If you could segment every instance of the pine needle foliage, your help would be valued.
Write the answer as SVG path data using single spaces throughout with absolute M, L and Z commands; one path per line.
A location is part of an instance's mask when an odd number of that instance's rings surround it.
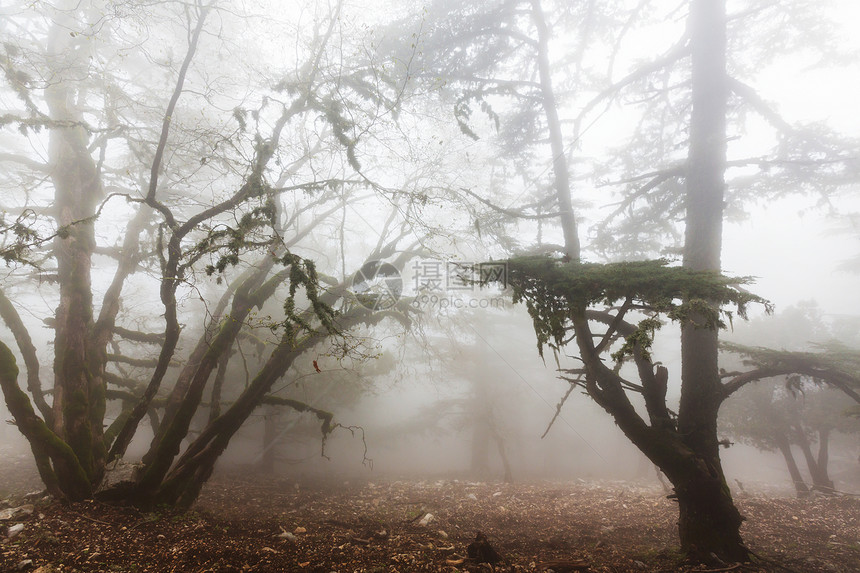
M 799 387 L 800 376 L 806 376 L 816 383 L 843 383 L 860 390 L 860 350 L 848 346 L 836 340 L 819 344 L 811 344 L 815 351 L 800 351 L 778 350 L 764 347 L 743 345 L 727 342 L 721 343 L 721 349 L 741 356 L 745 365 L 762 369 L 791 371 L 786 380 L 789 389 Z
M 666 259 L 606 263 L 568 262 L 558 258 L 543 255 L 512 258 L 507 261 L 507 282 L 513 288 L 513 303 L 524 302 L 533 320 L 541 354 L 545 344 L 558 349 L 565 343 L 572 313 L 597 306 L 609 308 L 621 303 L 649 315 L 627 339 L 623 348 L 612 357 L 619 361 L 637 342 L 644 348 L 649 347 L 655 330 L 662 324 L 656 317 L 662 315 L 672 321 L 689 322 L 704 328 L 725 328 L 736 315 L 746 319 L 749 304 L 763 304 L 769 312 L 772 308 L 768 301 L 742 288 L 754 280 L 750 277 L 730 277 L 717 272 L 695 271 L 675 265 Z

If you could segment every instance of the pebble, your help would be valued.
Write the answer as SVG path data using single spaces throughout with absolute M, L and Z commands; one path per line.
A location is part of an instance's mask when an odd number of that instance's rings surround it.
M 13 539 L 22 532 L 25 526 L 21 523 L 19 523 L 9 527 L 7 531 L 7 536 L 9 539 Z
M 34 511 L 34 506 L 31 504 L 26 504 L 18 507 L 5 509 L 0 512 L 0 521 L 6 521 L 14 519 L 19 519 L 26 516 L 32 515 Z
M 434 519 L 434 515 L 431 513 L 426 513 L 421 519 L 418 523 L 419 526 L 427 526 Z
M 471 493 L 467 495 L 467 498 L 473 501 L 477 501 L 478 498 L 477 497 L 474 493 Z

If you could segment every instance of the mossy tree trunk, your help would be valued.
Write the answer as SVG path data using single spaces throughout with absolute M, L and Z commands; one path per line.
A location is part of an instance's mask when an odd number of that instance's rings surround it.
M 94 324 L 91 273 L 92 258 L 95 246 L 94 219 L 98 203 L 103 197 L 100 175 L 88 148 L 89 138 L 83 127 L 73 125 L 83 119 L 79 107 L 79 93 L 72 81 L 54 81 L 45 89 L 45 99 L 52 119 L 59 122 L 68 122 L 71 126 L 52 128 L 49 138 L 49 154 L 55 203 L 55 220 L 59 231 L 53 246 L 59 285 L 59 303 L 55 315 L 53 411 L 53 432 L 70 447 L 92 487 L 96 487 L 102 478 L 106 453 L 103 438 L 103 423 L 105 408 L 104 361 L 104 352 L 93 347 L 92 328 Z M 83 49 L 61 23 L 56 23 L 49 35 L 48 48 L 57 77 L 67 79 L 86 64 L 78 60 L 83 57 Z M 66 484 L 77 484 L 78 468 L 62 464 L 55 468 L 60 486 L 71 499 L 78 499 L 91 493 L 75 485 L 66 492 Z
M 297 411 L 312 413 L 320 419 L 323 439 L 335 428 L 331 414 L 316 409 L 297 401 L 268 399 L 266 395 L 277 380 L 284 376 L 296 359 L 331 334 L 325 327 L 320 326 L 313 331 L 304 333 L 299 339 L 295 337 L 295 332 L 287 332 L 266 363 L 235 402 L 217 418 L 209 423 L 178 458 L 158 480 L 153 479 L 162 469 L 155 466 L 146 469 L 150 474 L 143 474 L 137 485 L 135 497 L 143 505 L 166 504 L 184 509 L 190 507 L 196 500 L 203 486 L 213 472 L 216 462 L 229 444 L 230 440 L 256 408 L 265 402 L 289 406 Z M 371 326 L 389 317 L 401 320 L 405 317 L 400 311 L 372 312 L 362 307 L 353 307 L 338 318 L 337 327 L 344 330 L 360 325 Z
M 200 189 L 215 190 L 210 201 L 186 202 L 162 180 L 205 182 L 177 172 L 189 166 L 187 149 L 171 130 L 184 128 L 183 109 L 177 108 L 210 8 L 204 3 L 166 4 L 142 9 L 183 26 L 181 37 L 186 49 L 158 126 L 147 123 L 153 107 L 141 108 L 142 117 L 118 112 L 119 105 L 135 109 L 133 97 L 158 98 L 158 86 L 128 86 L 120 76 L 92 79 L 93 71 L 116 55 L 96 53 L 123 35 L 123 16 L 105 24 L 87 4 L 64 0 L 41 14 L 31 36 L 28 23 L 13 25 L 32 41 L 33 59 L 19 53 L 22 67 L 33 61 L 37 74 L 14 69 L 16 92 L 26 106 L 19 119 L 10 114 L 7 123 L 19 122 L 24 137 L 47 128 L 49 143 L 47 167 L 28 159 L 24 165 L 39 164 L 39 182 L 18 209 L 28 211 L 29 201 L 39 199 L 48 176 L 54 195 L 34 209 L 36 218 L 49 212 L 57 231 L 51 253 L 56 259 L 58 302 L 54 317 L 44 321 L 55 329 L 53 390 L 41 391 L 37 353 L 13 304 L 0 292 L 0 318 L 12 332 L 27 367 L 27 387 L 39 412 L 17 382 L 17 364 L 9 348 L 0 345 L 0 381 L 5 399 L 20 431 L 29 441 L 42 479 L 55 496 L 73 500 L 91 497 L 101 485 L 108 462 L 123 457 L 141 420 L 149 413 L 156 436 L 137 481 L 112 490 L 112 499 L 192 503 L 233 434 L 298 356 L 334 332 L 332 304 L 351 300 L 346 286 L 329 279 L 324 294 L 314 264 L 288 251 L 348 202 L 362 199 L 349 177 L 325 182 L 301 173 L 324 141 L 280 171 L 281 181 L 270 186 L 268 179 L 280 164 L 281 132 L 298 116 L 311 113 L 346 131 L 353 115 L 345 100 L 330 108 L 322 93 L 339 85 L 336 78 L 322 72 L 328 43 L 336 34 L 342 2 L 334 3 L 328 20 L 320 20 L 302 77 L 283 89 L 292 99 L 287 105 L 264 94 L 260 105 L 276 112 L 250 132 L 235 110 L 242 129 L 227 128 L 224 134 L 194 131 L 238 142 L 222 155 L 231 173 L 246 174 L 236 189 L 220 184 Z M 273 296 L 277 289 L 289 291 L 282 324 L 290 334 L 244 393 L 223 414 L 214 406 L 209 425 L 180 460 L 176 459 L 214 368 L 225 366 L 238 333 L 252 309 Z M 223 311 L 232 303 L 229 317 L 219 311 L 188 361 L 177 356 L 181 331 L 177 290 L 209 256 L 218 263 L 212 269 L 239 263 L 250 252 L 268 253 L 264 263 L 250 270 L 238 289 L 225 293 Z M 163 333 L 136 332 L 116 325 L 125 280 L 136 270 L 157 268 L 161 277 L 159 294 L 165 323 Z M 109 343 L 118 349 L 120 336 L 129 342 L 159 345 L 156 363 L 115 352 L 121 359 L 152 370 L 144 389 L 126 375 L 107 371 Z M 121 232 L 110 221 L 104 234 L 96 227 L 108 185 L 139 211 Z M 95 299 L 91 273 L 94 256 L 112 258 L 118 265 L 101 301 Z M 291 188 L 312 198 L 284 218 L 279 211 L 279 197 Z M 169 367 L 181 361 L 186 365 L 166 402 L 156 398 Z M 124 156 L 146 160 L 150 179 L 139 190 L 133 163 L 118 165 Z M 124 409 L 105 432 L 106 400 L 119 399 Z M 385 312 L 370 318 L 358 308 L 343 324 L 372 324 L 389 316 Z M 377 258 L 391 257 L 404 233 L 390 244 L 378 244 Z M 378 85 L 369 80 L 355 100 L 365 104 Z M 114 233 L 125 233 L 122 246 L 96 244 L 96 238 L 115 241 Z M 151 232 L 154 248 L 140 249 L 139 240 L 144 231 Z M 47 22 L 47 46 L 36 46 L 43 23 Z M 353 145 L 339 138 L 356 170 Z M 296 295 L 313 307 L 307 312 L 296 310 Z M 28 231 L 41 246 L 41 222 Z M 194 174 L 205 161 L 189 163 Z M 30 82 L 31 77 L 50 77 L 48 82 Z M 157 65 L 158 75 L 174 68 Z M 325 429 L 331 427 L 330 415 L 323 416 Z M 220 384 L 212 395 L 219 402 Z M 126 387 L 107 389 L 108 382 Z M 296 401 L 290 407 L 309 409 Z M 154 411 L 166 405 L 163 417 Z M 219 183 L 224 172 L 216 169 Z

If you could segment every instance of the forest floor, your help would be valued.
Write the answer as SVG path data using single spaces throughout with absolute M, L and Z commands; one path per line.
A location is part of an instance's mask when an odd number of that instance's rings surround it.
M 26 504 L 19 515 L 0 524 L 0 571 L 58 572 L 63 571 L 181 572 L 274 571 L 321 573 L 513 571 L 572 572 L 737 571 L 860 572 L 860 499 L 848 497 L 815 497 L 807 500 L 742 493 L 736 499 L 747 520 L 742 532 L 752 550 L 763 558 L 758 564 L 717 564 L 693 566 L 679 559 L 676 533 L 677 507 L 659 487 L 624 482 L 542 482 L 507 484 L 446 479 L 429 481 L 380 479 L 345 482 L 333 479 L 300 480 L 258 476 L 250 471 L 222 474 L 208 483 L 195 510 L 182 515 L 167 511 L 145 512 L 91 501 L 66 505 L 22 494 L 37 487 L 32 472 L 0 465 L 0 494 L 8 496 L 0 508 Z M 478 554 L 498 553 L 501 560 L 492 567 L 469 558 L 469 548 L 480 530 L 487 538 Z M 6 527 L 19 525 L 20 533 L 9 539 Z

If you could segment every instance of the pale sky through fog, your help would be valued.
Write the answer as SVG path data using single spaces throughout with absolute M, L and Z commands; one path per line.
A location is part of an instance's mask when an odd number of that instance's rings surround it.
M 753 275 L 761 277 L 751 289 L 775 302 L 778 310 L 801 300 L 815 299 L 828 314 L 860 314 L 860 275 L 838 270 L 838 264 L 860 253 L 860 229 L 850 232 L 835 232 L 837 228 L 848 229 L 847 221 L 835 221 L 823 207 L 816 207 L 817 198 L 789 198 L 777 202 L 748 206 L 749 217 L 746 221 L 727 224 L 725 228 L 723 263 L 727 272 L 740 275 Z M 780 66 L 762 71 L 755 84 L 766 99 L 778 102 L 778 110 L 791 121 L 825 122 L 846 136 L 860 139 L 860 115 L 856 113 L 857 98 L 860 93 L 860 65 L 845 66 L 836 71 L 822 67 L 810 68 L 807 62 L 789 61 Z M 860 38 L 853 29 L 860 18 L 860 3 L 848 0 L 821 3 L 828 5 L 838 27 L 838 41 L 848 54 L 860 54 Z M 860 212 L 860 185 L 853 188 L 844 188 L 836 205 L 849 211 Z

